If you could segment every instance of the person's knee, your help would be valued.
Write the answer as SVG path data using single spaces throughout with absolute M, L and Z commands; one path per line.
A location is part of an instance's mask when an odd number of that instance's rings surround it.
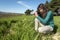
M 35 18 L 35 21 L 39 19 Z
M 35 21 L 39 21 L 38 22 L 40 21 L 36 18 L 35 17 Z

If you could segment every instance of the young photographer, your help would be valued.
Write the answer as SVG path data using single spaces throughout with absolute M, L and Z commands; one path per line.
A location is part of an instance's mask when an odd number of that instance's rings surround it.
M 54 22 L 53 17 L 53 13 L 50 9 L 49 11 L 44 4 L 40 4 L 38 7 L 36 12 L 34 13 L 36 18 L 35 19 L 35 30 L 41 33 L 48 33 L 53 31 L 54 27 Z M 38 26 L 39 25 L 41 26 Z

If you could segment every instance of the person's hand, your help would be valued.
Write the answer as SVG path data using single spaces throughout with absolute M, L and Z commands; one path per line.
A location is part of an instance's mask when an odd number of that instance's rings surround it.
M 36 11 L 34 14 L 37 18 L 38 15 Z

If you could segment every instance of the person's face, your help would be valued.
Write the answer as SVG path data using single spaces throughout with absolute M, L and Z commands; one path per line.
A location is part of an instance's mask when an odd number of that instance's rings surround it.
M 42 14 L 44 11 L 43 6 L 40 6 L 39 9 L 39 10 Z

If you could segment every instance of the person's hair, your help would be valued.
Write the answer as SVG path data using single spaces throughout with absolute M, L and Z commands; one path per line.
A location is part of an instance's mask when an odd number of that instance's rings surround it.
M 44 18 L 43 16 L 47 15 L 46 14 L 45 12 L 45 15 L 42 16 L 40 13 L 40 9 L 39 11 L 40 6 L 43 6 L 43 11 L 44 9 L 47 13 L 48 10 L 47 7 L 43 4 L 42 3 L 38 5 L 37 10 L 38 15 Z

